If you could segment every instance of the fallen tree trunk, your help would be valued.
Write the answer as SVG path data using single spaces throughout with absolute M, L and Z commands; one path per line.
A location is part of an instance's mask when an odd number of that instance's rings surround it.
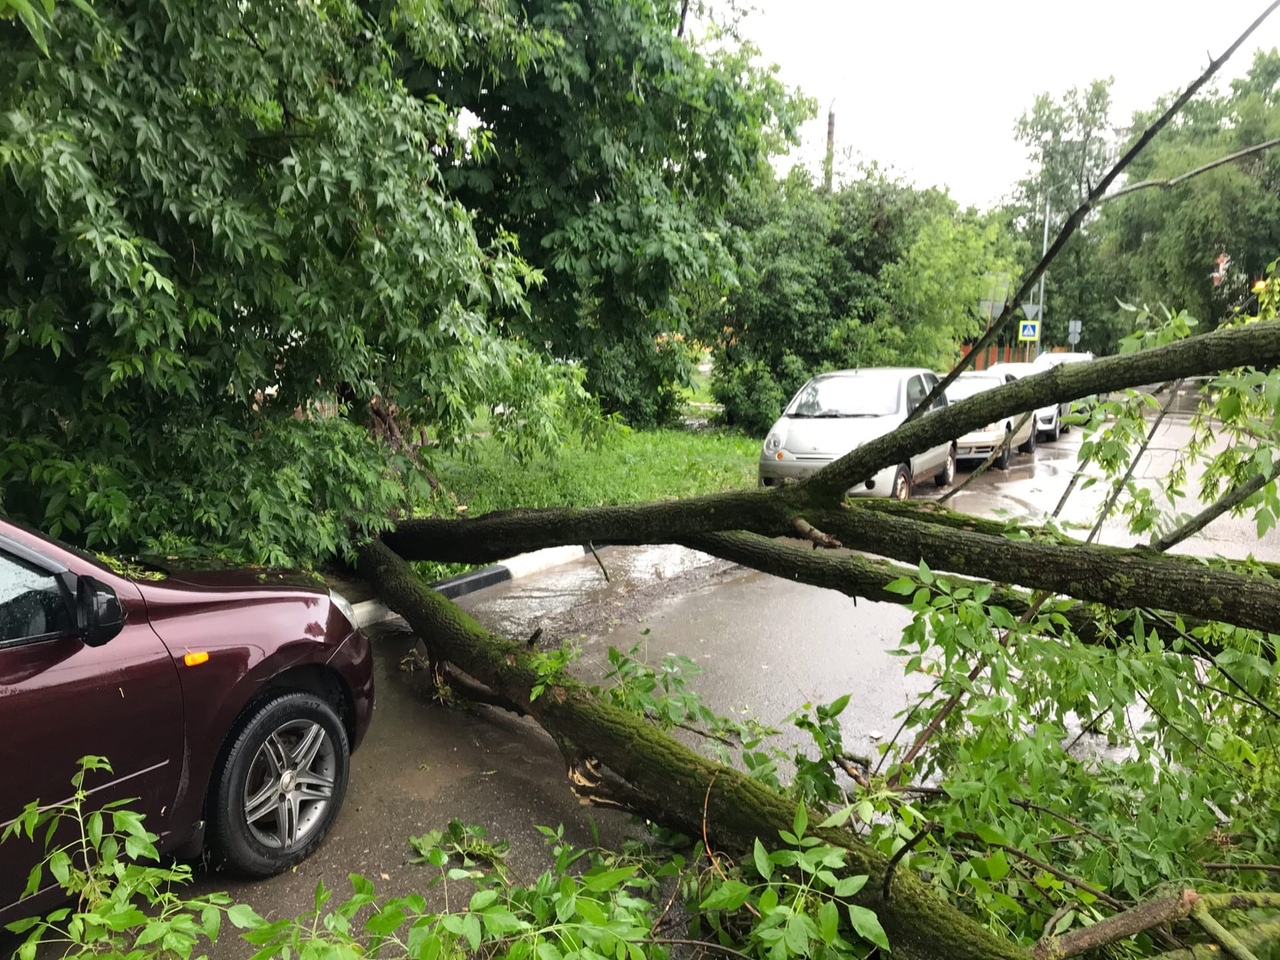
M 1225 622 L 1270 633 L 1280 633 L 1280 584 L 1264 576 L 1216 569 L 1194 559 L 1163 555 L 1144 548 L 1133 549 L 1013 539 L 855 507 L 809 512 L 810 521 L 848 546 L 901 560 L 920 560 L 937 570 L 981 575 L 994 581 L 1044 590 L 1122 610 L 1145 606 Z
M 680 545 L 793 581 L 834 590 L 851 597 L 908 606 L 914 597 L 887 590 L 888 585 L 899 579 L 917 575 L 917 567 L 852 553 L 821 552 L 749 533 L 713 533 L 678 540 Z M 1122 642 L 1112 632 L 1101 629 L 1095 611 L 1089 604 L 1077 602 L 1056 611 L 1067 620 L 1076 637 L 1085 644 L 1115 646 Z M 1030 593 L 998 584 L 987 584 L 992 587 L 990 603 L 1003 607 L 1017 618 L 1026 614 L 1032 603 Z M 975 588 L 984 582 L 959 576 L 948 576 L 953 585 Z M 1200 652 L 1211 657 L 1222 649 L 1217 644 L 1205 643 Z M 1202 619 L 1183 616 L 1184 625 L 1189 629 L 1204 623 Z
M 589 792 L 620 801 L 644 816 L 696 836 L 705 832 L 716 847 L 739 857 L 747 854 L 757 836 L 772 847 L 779 831 L 791 829 L 795 803 L 736 770 L 701 757 L 643 719 L 603 701 L 588 688 L 568 677 L 556 678 L 537 699 L 530 697 L 533 686 L 545 682 L 528 647 L 490 633 L 454 604 L 435 593 L 385 544 L 374 540 L 359 552 L 358 567 L 391 609 L 400 614 L 428 644 L 436 658 L 449 661 L 490 688 L 501 699 L 522 706 L 561 746 L 579 778 L 592 779 L 588 759 L 604 765 L 609 773 Z M 941 899 L 907 868 L 893 871 L 888 899 L 882 895 L 888 860 L 844 830 L 814 830 L 817 835 L 848 850 L 849 871 L 870 877 L 857 899 L 876 912 L 892 944 L 894 957 L 912 960 L 1027 960 L 1029 952 L 996 936 Z

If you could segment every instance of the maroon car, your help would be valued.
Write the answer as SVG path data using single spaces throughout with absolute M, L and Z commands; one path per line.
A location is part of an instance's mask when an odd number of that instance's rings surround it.
M 370 649 L 346 600 L 311 581 L 280 573 L 245 570 L 157 574 L 130 568 L 111 569 L 81 553 L 0 519 L 0 743 L 4 743 L 0 796 L 0 832 L 32 799 L 53 803 L 67 799 L 80 756 L 104 755 L 114 770 L 85 781 L 95 803 L 131 797 L 164 850 L 188 857 L 208 846 L 217 861 L 243 874 L 267 876 L 300 861 L 320 843 L 338 813 L 347 783 L 350 754 L 366 732 L 374 700 Z M 39 912 L 58 897 L 56 888 L 19 901 L 28 873 L 44 852 L 22 836 L 0 843 L 0 923 Z

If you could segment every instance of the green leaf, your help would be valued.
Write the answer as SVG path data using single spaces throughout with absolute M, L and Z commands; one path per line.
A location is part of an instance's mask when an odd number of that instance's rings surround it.
M 610 890 L 621 885 L 626 880 L 634 876 L 638 870 L 638 866 L 629 866 L 604 871 L 596 874 L 590 874 L 584 878 L 584 885 L 586 889 L 595 892 Z
M 848 912 L 852 928 L 864 939 L 886 951 L 891 949 L 885 933 L 875 913 L 868 909 L 855 905 L 848 905 Z
M 753 848 L 753 857 L 755 866 L 758 873 L 762 878 L 767 881 L 771 878 L 773 871 L 773 864 L 769 857 L 768 852 L 759 838 L 755 838 Z
M 750 894 L 751 888 L 744 883 L 734 880 L 726 880 L 712 891 L 700 904 L 701 909 L 735 910 L 741 907 L 747 900 Z
M 491 889 L 484 889 L 473 894 L 470 900 L 468 909 L 475 911 L 481 911 L 498 900 L 498 891 Z
M 835 895 L 839 897 L 851 897 L 858 893 L 864 886 L 868 878 L 864 875 L 859 875 L 855 876 L 848 876 L 840 878 L 835 886 L 834 891 Z
M 917 587 L 916 581 L 911 578 L 906 577 L 902 577 L 892 581 L 884 586 L 884 590 L 888 592 L 904 596 L 909 595 L 915 591 Z
M 839 920 L 839 914 L 838 909 L 834 901 L 826 900 L 818 907 L 818 921 L 822 941 L 828 945 L 834 944 L 838 936 Z
M 973 825 L 974 832 L 986 843 L 1008 845 L 1008 841 L 1004 834 L 989 823 L 978 822 Z
M 385 909 L 371 915 L 365 923 L 365 930 L 376 936 L 386 936 L 392 933 L 400 927 L 406 919 L 404 911 L 400 909 Z
M 264 921 L 248 904 L 240 903 L 230 907 L 227 911 L 227 920 L 238 929 L 250 929 L 264 925 Z
M 462 929 L 462 934 L 467 941 L 472 951 L 478 950 L 482 937 L 481 925 L 478 916 L 474 914 L 468 914 L 463 918 Z
M 499 906 L 485 911 L 481 915 L 484 927 L 487 933 L 495 938 L 528 928 L 528 924 L 522 921 L 509 911 Z
M 849 820 L 853 813 L 854 809 L 852 805 L 841 808 L 830 815 L 819 824 L 820 829 L 841 827 Z
M 808 815 L 803 799 L 797 806 L 796 812 L 793 821 L 792 830 L 796 838 L 803 837 L 808 824 Z

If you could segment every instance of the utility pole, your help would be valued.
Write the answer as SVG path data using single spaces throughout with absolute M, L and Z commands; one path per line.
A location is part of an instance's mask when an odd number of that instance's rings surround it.
M 1045 326 L 1045 312 L 1044 308 L 1045 298 L 1045 272 L 1041 272 L 1039 284 L 1039 317 L 1041 338 L 1040 342 L 1043 342 L 1043 338 Z M 1047 254 L 1049 230 L 1050 204 L 1049 194 L 1046 189 L 1045 198 L 1045 206 L 1042 251 L 1042 259 Z M 1039 347 L 1039 341 L 1036 346 L 1037 351 Z
M 824 189 L 829 195 L 832 191 L 833 185 L 834 145 L 835 127 L 834 99 L 828 111 L 826 149 L 824 164 Z

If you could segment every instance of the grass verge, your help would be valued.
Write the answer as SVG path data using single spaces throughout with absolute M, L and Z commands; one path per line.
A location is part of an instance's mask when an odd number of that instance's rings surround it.
M 478 441 L 468 458 L 436 460 L 436 476 L 450 499 L 435 504 L 440 513 L 461 512 L 472 515 L 500 509 L 618 504 L 687 497 L 756 485 L 757 440 L 728 432 L 666 429 L 649 431 L 619 431 L 598 448 L 575 443 L 560 448 L 555 455 L 520 464 L 505 457 L 501 444 L 491 439 Z
M 758 440 L 726 431 L 693 431 L 674 429 L 635 431 L 625 429 L 613 434 L 599 448 L 579 443 L 566 444 L 554 455 L 520 463 L 507 457 L 500 443 L 490 438 L 474 442 L 466 457 L 438 457 L 433 465 L 442 490 L 430 505 L 430 512 L 443 516 L 477 516 L 493 510 L 563 506 L 597 506 L 686 497 L 755 486 Z M 460 574 L 474 568 L 462 564 L 415 563 L 419 574 L 432 581 Z

